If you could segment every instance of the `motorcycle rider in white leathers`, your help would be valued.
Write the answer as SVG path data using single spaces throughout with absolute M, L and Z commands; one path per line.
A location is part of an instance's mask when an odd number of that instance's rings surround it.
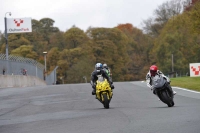
M 154 88 L 153 88 L 151 83 L 152 81 L 152 77 L 154 77 L 156 75 L 160 75 L 164 78 L 165 78 L 168 83 L 169 84 L 170 84 L 170 79 L 166 76 L 159 70 L 158 71 L 158 67 L 156 65 L 152 65 L 149 70 L 149 71 L 146 76 L 146 82 L 148 87 L 152 90 L 154 90 Z M 173 91 L 170 85 L 167 86 L 173 95 L 177 94 L 175 93 L 177 92 Z M 156 93 L 154 92 L 153 92 L 154 94 Z

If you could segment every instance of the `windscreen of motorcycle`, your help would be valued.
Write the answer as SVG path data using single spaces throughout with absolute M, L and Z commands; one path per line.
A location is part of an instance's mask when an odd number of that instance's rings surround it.
M 157 75 L 153 77 L 152 78 L 152 87 L 154 88 L 158 88 L 162 87 L 165 83 L 166 82 L 162 76 L 161 75 Z
M 104 80 L 103 76 L 101 75 L 97 75 L 98 79 L 98 81 L 103 82 Z

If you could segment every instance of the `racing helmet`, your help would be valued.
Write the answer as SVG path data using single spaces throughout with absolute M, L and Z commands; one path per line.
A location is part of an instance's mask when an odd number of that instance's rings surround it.
M 96 71 L 99 72 L 100 72 L 100 71 L 103 67 L 104 66 L 100 63 L 97 63 L 95 66 Z
M 150 68 L 150 72 L 151 76 L 155 76 L 157 72 L 158 68 L 156 65 L 152 65 Z
M 108 68 L 108 67 L 106 63 L 103 64 L 103 68 L 109 69 Z

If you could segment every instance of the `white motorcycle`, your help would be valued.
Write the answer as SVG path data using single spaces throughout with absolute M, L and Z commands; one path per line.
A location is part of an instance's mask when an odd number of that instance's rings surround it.
M 152 81 L 153 93 L 157 95 L 162 102 L 168 105 L 168 107 L 173 107 L 174 105 L 174 99 L 173 101 L 174 96 L 172 91 L 170 91 L 169 87 L 171 87 L 169 83 L 167 82 L 165 78 L 162 77 L 162 75 L 156 75 L 156 76 L 152 78 Z

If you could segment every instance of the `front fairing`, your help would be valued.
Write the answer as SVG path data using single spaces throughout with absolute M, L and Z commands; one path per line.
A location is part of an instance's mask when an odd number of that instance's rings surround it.
M 108 82 L 107 79 L 106 79 L 101 76 L 100 78 L 99 76 L 97 81 L 96 88 L 96 95 L 99 100 L 101 100 L 101 94 L 105 93 L 109 93 L 108 94 L 111 99 L 112 95 L 112 91 Z
M 152 78 L 152 87 L 155 88 L 159 88 L 163 87 L 166 82 L 166 81 L 161 75 L 157 75 L 153 77 Z

